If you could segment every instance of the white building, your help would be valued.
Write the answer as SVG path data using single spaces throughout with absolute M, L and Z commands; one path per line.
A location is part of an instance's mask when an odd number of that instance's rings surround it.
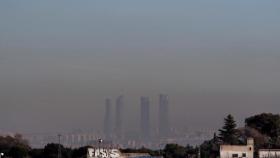
M 88 158 L 129 158 L 146 157 L 150 157 L 150 155 L 146 153 L 121 153 L 120 150 L 111 148 L 88 148 L 87 157 Z
M 119 150 L 117 149 L 113 149 L 97 148 L 88 148 L 87 157 L 88 158 L 121 158 L 121 154 Z
M 247 145 L 221 145 L 220 148 L 220 158 L 253 158 L 254 154 L 254 140 L 251 138 L 247 140 Z
M 259 158 L 280 158 L 280 149 L 260 149 L 259 152 Z

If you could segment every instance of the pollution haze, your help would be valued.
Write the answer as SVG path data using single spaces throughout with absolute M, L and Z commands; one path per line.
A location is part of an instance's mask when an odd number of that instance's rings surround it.
M 102 131 L 105 109 L 105 99 L 110 97 L 113 101 L 120 95 L 124 95 L 124 129 L 134 131 L 139 129 L 140 107 L 140 96 L 150 96 L 151 114 L 151 123 L 156 125 L 158 113 L 158 95 L 162 93 L 169 95 L 170 127 L 175 128 L 208 129 L 215 129 L 220 128 L 224 117 L 230 113 L 234 115 L 239 125 L 243 125 L 242 120 L 250 115 L 265 112 L 279 113 L 280 107 L 280 22 L 279 18 L 280 10 L 280 1 L 244 0 L 225 1 L 221 0 L 213 0 L 201 1 L 194 0 L 186 1 L 145 0 L 137 1 L 94 1 L 90 0 L 76 1 L 71 0 L 63 1 L 40 1 L 32 0 L 23 1 L 8 0 L 0 2 L 0 125 L 0 131 L 35 132 L 46 132 L 69 131 L 76 129 Z

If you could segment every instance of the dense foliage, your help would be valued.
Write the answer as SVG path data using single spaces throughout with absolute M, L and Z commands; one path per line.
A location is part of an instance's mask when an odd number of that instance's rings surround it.
M 153 156 L 157 156 L 161 155 L 161 150 L 153 150 L 143 147 L 142 148 L 136 149 L 128 148 L 124 149 L 120 149 L 121 152 L 124 153 L 148 153 Z
M 143 147 L 139 149 L 121 149 L 121 152 L 128 153 L 148 153 L 153 156 L 162 156 L 165 158 L 196 158 L 200 155 L 201 158 L 216 158 L 219 154 L 219 146 L 222 144 L 246 144 L 247 137 L 254 138 L 256 151 L 261 148 L 280 148 L 280 116 L 268 113 L 264 113 L 247 118 L 245 121 L 246 126 L 238 129 L 233 116 L 229 114 L 224 120 L 224 124 L 219 131 L 219 135 L 214 134 L 213 138 L 203 143 L 198 147 L 194 147 L 189 145 L 185 146 L 181 146 L 177 144 L 167 144 L 164 149 L 158 150 L 154 150 L 148 149 Z M 57 144 L 48 144 L 42 149 L 31 149 L 26 140 L 21 137 L 23 136 L 17 134 L 13 136 L 0 136 L 0 152 L 5 153 L 5 157 L 18 158 L 30 157 L 31 158 L 57 158 L 58 150 L 60 146 L 61 152 L 61 158 L 85 158 L 87 154 L 87 150 L 88 146 L 78 148 L 74 149 L 66 148 L 61 145 Z
M 270 138 L 269 145 L 270 147 L 275 148 L 279 148 L 280 146 L 280 138 L 279 140 L 280 134 L 280 115 L 276 114 L 267 113 L 263 113 L 258 115 L 257 115 L 247 118 L 245 121 L 246 126 L 251 128 L 255 129 L 261 133 L 265 135 Z
M 218 157 L 219 153 L 219 147 L 220 143 L 219 139 L 216 135 L 215 133 L 213 138 L 214 139 L 212 139 L 201 144 L 200 149 L 201 158 L 214 158 Z
M 61 158 L 86 158 L 88 146 L 86 146 L 74 149 L 66 148 L 61 145 L 51 143 L 53 144 L 48 144 L 43 148 L 45 149 L 35 149 L 31 150 L 30 155 L 33 158 L 57 158 L 58 156 L 58 149 L 60 145 L 61 153 Z
M 18 158 L 25 157 L 29 154 L 28 153 L 31 149 L 26 140 L 22 138 L 23 137 L 19 134 L 17 134 L 13 136 L 0 136 L 0 151 L 1 153 L 5 153 L 5 156 L 8 157 Z
M 219 137 L 221 141 L 225 144 L 237 144 L 238 142 L 238 136 L 237 134 L 236 123 L 233 116 L 232 115 L 228 115 L 224 120 L 224 126 L 218 131 L 220 132 Z
M 278 114 L 276 115 L 269 113 L 264 113 L 262 114 L 256 115 L 248 118 L 245 120 L 246 126 L 253 128 L 268 136 L 273 138 L 278 137 L 279 137 L 280 133 L 280 117 Z
M 167 158 L 192 158 L 197 157 L 198 153 L 198 148 L 194 148 L 194 147 L 187 145 L 189 146 L 184 147 L 177 144 L 167 144 L 164 149 L 163 154 L 164 157 Z

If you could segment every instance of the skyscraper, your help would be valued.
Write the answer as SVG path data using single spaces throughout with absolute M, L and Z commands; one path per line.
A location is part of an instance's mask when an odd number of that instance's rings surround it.
M 112 134 L 112 113 L 111 100 L 107 98 L 105 101 L 105 110 L 104 125 L 104 129 L 103 129 L 105 136 L 106 139 L 110 139 Z
M 141 135 L 142 139 L 149 139 L 150 135 L 150 105 L 149 98 L 147 97 L 142 97 L 140 98 L 141 114 L 141 123 L 140 121 L 141 127 Z
M 169 135 L 169 105 L 168 96 L 163 94 L 160 94 L 159 97 L 159 116 L 158 114 L 159 118 L 159 135 L 161 138 L 166 137 Z
M 115 130 L 117 138 L 122 138 L 123 130 L 122 132 L 123 128 L 123 114 L 124 98 L 123 96 L 119 96 L 116 100 L 116 113 L 115 118 L 116 116 L 115 121 Z

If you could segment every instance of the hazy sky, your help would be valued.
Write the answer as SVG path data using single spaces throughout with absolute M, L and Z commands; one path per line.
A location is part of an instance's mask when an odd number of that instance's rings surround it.
M 0 130 L 9 131 L 53 131 L 79 129 L 101 129 L 103 121 L 104 101 L 107 97 L 114 99 L 119 95 L 124 94 L 126 103 L 126 126 L 136 130 L 139 122 L 139 96 L 150 96 L 152 100 L 152 111 L 153 125 L 156 121 L 158 104 L 158 93 L 167 93 L 170 98 L 170 109 L 172 126 L 177 127 L 202 128 L 219 128 L 222 124 L 222 118 L 229 113 L 234 114 L 239 123 L 247 116 L 261 112 L 271 112 L 278 113 L 280 109 L 280 1 L 276 0 L 185 0 L 179 1 L 151 0 L 127 1 L 63 0 L 59 1 L 55 0 L 42 1 L 34 0 L 1 0 L 0 9 Z

